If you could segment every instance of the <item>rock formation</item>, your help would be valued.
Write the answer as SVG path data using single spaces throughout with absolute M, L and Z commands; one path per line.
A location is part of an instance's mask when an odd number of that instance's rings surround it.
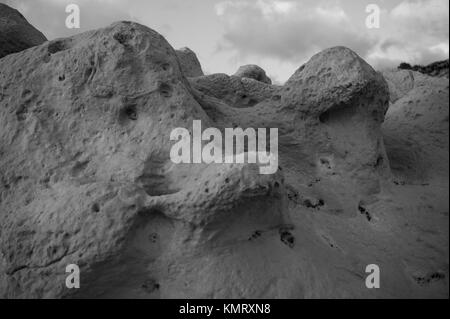
M 184 75 L 187 77 L 196 77 L 204 75 L 203 71 L 202 70 L 201 65 L 196 55 L 193 51 L 188 48 L 185 47 L 178 50 L 176 50 L 176 54 L 180 63 L 180 65 Z
M 47 40 L 43 34 L 28 23 L 26 19 L 16 10 L 4 4 L 0 3 L 0 58 L 12 53 L 18 52 L 43 43 Z
M 0 59 L 0 276 L 0 296 L 10 298 L 76 297 L 175 298 L 310 298 L 448 297 L 448 225 L 448 200 L 434 203 L 435 219 L 424 213 L 430 197 L 420 198 L 421 189 L 414 188 L 402 193 L 392 179 L 381 128 L 389 103 L 388 82 L 350 49 L 338 47 L 320 52 L 295 72 L 284 86 L 275 86 L 251 78 L 218 74 L 204 76 L 192 55 L 186 60 L 157 32 L 136 23 L 121 22 L 102 29 L 50 42 Z M 204 127 L 278 128 L 280 167 L 275 175 L 260 175 L 256 164 L 175 164 L 170 161 L 170 131 L 177 127 L 191 128 L 193 119 L 201 120 Z M 367 289 L 364 284 L 366 266 L 374 263 L 381 267 L 383 289 Z M 67 264 L 77 264 L 81 270 L 81 288 L 76 290 L 65 288 Z M 417 205 L 419 214 L 408 215 L 409 205 Z
M 265 71 L 260 67 L 256 65 L 244 65 L 246 66 L 241 66 L 235 74 L 235 76 L 242 78 L 250 78 L 268 84 L 272 84 L 271 78 L 267 77 L 267 76 Z
M 449 158 L 448 154 L 449 126 L 448 90 L 449 84 L 446 78 L 432 77 L 417 72 L 401 70 L 402 71 L 385 71 L 384 75 L 391 88 L 391 105 L 386 116 L 386 120 L 383 126 L 384 139 L 388 150 L 392 170 L 402 184 L 406 182 L 424 184 L 436 179 L 448 184 L 448 168 Z

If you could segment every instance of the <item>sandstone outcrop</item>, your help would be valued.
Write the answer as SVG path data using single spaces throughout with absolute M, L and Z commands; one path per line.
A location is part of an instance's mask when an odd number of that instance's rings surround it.
M 298 173 L 293 175 L 292 182 L 299 187 L 314 184 L 313 189 L 318 192 L 317 196 L 329 199 L 337 213 L 348 211 L 347 202 L 350 207 L 357 207 L 358 201 L 380 191 L 380 184 L 384 178 L 389 176 L 389 167 L 384 148 L 380 129 L 388 104 L 388 87 L 382 76 L 349 49 L 341 47 L 336 47 L 319 53 L 295 73 L 284 86 L 273 86 L 249 79 L 219 74 L 202 77 L 191 80 L 192 86 L 206 96 L 207 103 L 201 102 L 211 118 L 218 119 L 224 126 L 255 127 L 278 127 L 280 131 L 280 147 L 284 149 L 280 157 L 283 163 Z M 310 192 L 311 188 L 307 188 L 306 192 Z
M 392 92 L 391 99 L 392 104 L 386 116 L 386 120 L 383 126 L 384 139 L 387 147 L 393 172 L 397 175 L 399 182 L 428 183 L 435 178 L 448 183 L 448 148 L 449 134 L 448 121 L 449 117 L 448 90 L 449 84 L 448 79 L 428 76 L 417 72 L 400 70 L 402 71 L 387 71 L 383 73 L 389 84 Z
M 18 52 L 43 43 L 47 40 L 43 34 L 32 26 L 28 22 L 18 11 L 4 4 L 0 3 L 0 58 L 12 53 Z
M 0 242 L 0 296 L 11 298 L 111 297 L 142 298 L 308 298 L 448 297 L 448 246 L 444 247 L 448 212 L 431 219 L 423 212 L 429 202 L 417 195 L 421 190 L 411 189 L 415 203 L 391 181 L 391 172 L 381 129 L 389 103 L 388 83 L 349 48 L 337 47 L 320 52 L 295 72 L 284 86 L 275 86 L 248 78 L 221 74 L 202 76 L 198 70 L 192 74 L 181 57 L 159 33 L 136 23 L 120 22 L 105 28 L 54 41 L 0 59 Z M 204 127 L 229 128 L 279 128 L 279 168 L 275 175 L 260 175 L 256 164 L 175 164 L 170 161 L 170 131 L 177 127 L 191 129 L 193 120 L 201 120 Z M 366 265 L 377 263 L 383 271 L 383 289 L 368 289 L 364 286 Z M 81 289 L 66 289 L 67 264 L 77 264 L 81 270 Z M 417 215 L 409 215 L 408 205 L 419 207 Z M 435 203 L 436 209 L 445 210 L 445 203 Z M 412 230 L 404 233 L 405 222 Z
M 243 67 L 242 65 L 234 75 L 241 78 L 250 78 L 266 84 L 272 84 L 272 83 L 271 79 L 267 76 L 265 71 L 260 67 L 256 65 L 244 65 Z
M 175 51 L 180 62 L 180 65 L 184 75 L 187 77 L 194 77 L 203 76 L 204 74 L 200 63 L 195 53 L 190 49 L 186 47 Z

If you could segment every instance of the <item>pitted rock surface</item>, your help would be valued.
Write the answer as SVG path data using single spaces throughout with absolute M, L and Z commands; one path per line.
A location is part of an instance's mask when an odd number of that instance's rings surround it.
M 120 22 L 105 28 L 54 41 L 2 58 L 0 64 L 0 296 L 11 298 L 121 297 L 126 298 L 307 298 L 448 297 L 448 212 L 448 199 L 421 186 L 395 184 L 384 144 L 382 126 L 389 103 L 388 85 L 385 79 L 350 49 L 338 47 L 320 52 L 294 74 L 284 86 L 277 86 L 238 76 L 193 74 L 188 72 L 181 57 L 159 33 L 136 23 Z M 203 128 L 279 128 L 279 169 L 274 175 L 260 175 L 257 164 L 175 164 L 170 161 L 170 132 L 177 127 L 192 129 L 192 120 L 201 120 Z M 366 266 L 374 262 L 382 269 L 383 289 L 367 289 L 364 284 Z M 78 264 L 82 274 L 81 288 L 75 291 L 65 288 L 67 264 Z M 433 200 L 434 219 L 424 213 Z

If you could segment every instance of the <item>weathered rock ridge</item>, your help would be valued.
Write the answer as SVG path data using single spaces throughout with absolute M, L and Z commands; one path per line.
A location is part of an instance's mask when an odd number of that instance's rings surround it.
M 191 52 L 186 60 L 157 32 L 136 23 L 120 22 L 105 28 L 54 41 L 2 58 L 0 65 L 0 296 L 8 298 L 114 297 L 137 298 L 307 298 L 448 297 L 448 229 L 443 223 L 449 215 L 442 214 L 433 219 L 421 215 L 407 216 L 411 192 L 416 196 L 416 207 L 426 208 L 416 188 L 404 196 L 393 181 L 383 138 L 382 126 L 389 104 L 388 82 L 350 49 L 342 47 L 331 48 L 315 55 L 282 86 L 271 85 L 247 76 L 204 75 Z M 193 119 L 201 120 L 204 127 L 278 128 L 280 168 L 275 175 L 259 175 L 258 164 L 175 164 L 170 161 L 170 132 L 177 127 L 192 129 Z M 383 289 L 366 289 L 365 284 L 365 266 L 374 263 L 381 267 Z M 71 290 L 65 287 L 66 265 L 74 263 L 81 267 L 81 289 Z M 442 211 L 448 210 L 448 200 L 435 205 Z M 406 223 L 411 232 L 403 232 Z
M 265 71 L 260 67 L 256 65 L 243 65 L 245 66 L 241 66 L 235 74 L 235 76 L 242 78 L 249 78 L 268 84 L 272 84 L 272 83 L 271 79 L 267 76 Z
M 47 40 L 43 34 L 28 23 L 26 19 L 16 10 L 4 4 L 0 3 L 0 58 L 12 53 L 18 52 L 43 43 Z
M 204 74 L 199 61 L 196 55 L 193 51 L 186 47 L 175 51 L 180 62 L 180 66 L 184 76 L 189 77 L 194 77 L 203 76 Z
M 448 153 L 449 133 L 449 120 L 448 93 L 449 83 L 448 79 L 427 76 L 418 72 L 400 70 L 402 71 L 387 71 L 383 73 L 389 84 L 391 93 L 391 105 L 386 116 L 386 120 L 383 126 L 384 139 L 389 152 L 391 167 L 394 174 L 400 182 L 420 183 L 424 184 L 432 180 L 448 183 L 448 169 L 449 157 Z

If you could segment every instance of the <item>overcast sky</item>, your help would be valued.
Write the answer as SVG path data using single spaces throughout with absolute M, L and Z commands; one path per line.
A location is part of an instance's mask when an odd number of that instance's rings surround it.
M 206 73 L 234 73 L 240 65 L 252 63 L 262 66 L 273 80 L 283 83 L 302 64 L 320 50 L 337 45 L 349 46 L 376 68 L 394 66 L 404 61 L 416 64 L 425 64 L 449 57 L 449 0 L 257 0 L 0 0 L 21 11 L 24 16 L 50 39 L 67 36 L 88 30 L 105 26 L 117 20 L 129 20 L 139 22 L 163 34 L 174 48 L 189 47 L 196 52 Z M 66 29 L 65 24 L 65 6 L 71 3 L 78 4 L 81 10 L 81 29 Z M 368 29 L 365 24 L 367 15 L 365 7 L 369 4 L 377 4 L 381 10 L 380 29 Z

